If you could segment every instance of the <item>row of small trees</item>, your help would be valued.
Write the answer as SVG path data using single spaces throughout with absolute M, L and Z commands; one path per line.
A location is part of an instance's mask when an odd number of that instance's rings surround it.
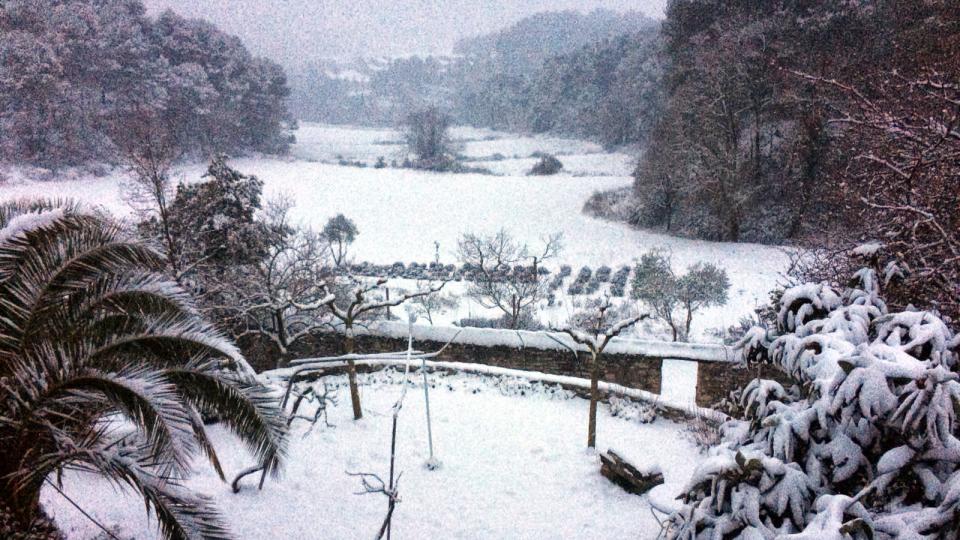
M 460 260 L 473 271 L 471 283 L 466 294 L 484 307 L 499 310 L 503 315 L 503 326 L 514 329 L 529 327 L 532 322 L 532 313 L 547 295 L 547 282 L 541 273 L 543 262 L 555 259 L 562 249 L 562 237 L 558 233 L 544 238 L 536 249 L 513 238 L 504 230 L 491 235 L 464 234 L 458 243 L 457 253 Z M 642 255 L 636 264 L 632 285 L 631 297 L 640 301 L 659 319 L 668 324 L 674 341 L 689 339 L 694 313 L 708 307 L 724 305 L 727 301 L 730 282 L 724 270 L 710 263 L 696 263 L 689 268 L 686 274 L 679 275 L 674 271 L 671 256 L 663 250 L 654 250 Z M 514 271 L 516 267 L 525 268 L 523 272 Z

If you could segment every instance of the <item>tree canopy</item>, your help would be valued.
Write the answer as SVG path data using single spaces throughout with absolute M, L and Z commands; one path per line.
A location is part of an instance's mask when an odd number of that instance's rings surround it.
M 120 138 L 148 118 L 170 135 L 180 150 L 205 157 L 220 151 L 246 151 L 283 152 L 292 139 L 286 128 L 293 124 L 284 101 L 289 92 L 284 71 L 270 60 L 252 56 L 238 38 L 222 32 L 208 22 L 184 18 L 168 10 L 154 18 L 148 17 L 140 0 L 12 0 L 0 4 L 0 111 L 0 131 L 6 134 L 0 144 L 0 158 L 52 167 L 81 164 L 93 160 L 114 162 Z

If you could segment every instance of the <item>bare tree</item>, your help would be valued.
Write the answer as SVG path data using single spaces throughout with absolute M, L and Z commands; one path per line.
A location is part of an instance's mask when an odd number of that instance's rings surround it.
M 443 292 L 430 295 L 418 297 L 411 300 L 413 312 L 419 316 L 423 316 L 432 326 L 434 323 L 434 316 L 442 312 L 455 309 L 460 305 L 460 299 L 451 293 Z M 417 289 L 422 289 L 429 285 L 419 281 L 417 283 Z
M 470 268 L 472 281 L 466 293 L 484 307 L 500 309 L 504 314 L 510 328 L 517 329 L 524 311 L 534 308 L 537 301 L 545 296 L 545 281 L 541 279 L 540 270 L 544 261 L 555 258 L 562 249 L 560 233 L 554 234 L 543 240 L 541 248 L 534 252 L 526 245 L 515 240 L 503 229 L 491 236 L 480 236 L 470 233 L 463 235 L 458 242 L 458 259 Z
M 290 348 L 302 339 L 329 328 L 328 305 L 334 301 L 334 296 L 325 290 L 325 282 L 330 277 L 327 247 L 319 235 L 310 230 L 297 227 L 290 223 L 289 213 L 293 205 L 291 198 L 282 197 L 267 202 L 262 220 L 270 233 L 265 256 L 254 264 L 229 269 L 235 279 L 226 288 L 231 292 L 223 295 L 226 302 L 218 309 L 235 329 L 235 338 L 253 335 L 267 338 L 278 348 L 281 360 L 286 357 Z
M 872 73 L 857 84 L 800 73 L 793 74 L 831 95 L 827 123 L 839 128 L 843 167 L 830 181 L 839 225 L 829 234 L 810 239 L 822 254 L 839 253 L 840 257 L 822 257 L 800 272 L 801 278 L 843 280 L 862 263 L 849 248 L 870 240 L 884 244 L 877 256 L 903 270 L 903 278 L 886 288 L 887 299 L 895 306 L 922 305 L 936 309 L 947 316 L 960 318 L 960 222 L 957 210 L 960 206 L 960 87 L 957 83 L 957 55 L 947 55 L 940 59 L 927 59 L 931 64 L 901 71 Z
M 342 326 L 345 332 L 344 353 L 349 355 L 354 353 L 355 341 L 354 329 L 356 324 L 373 313 L 401 305 L 410 300 L 436 293 L 445 286 L 446 280 L 425 289 L 402 294 L 391 299 L 379 298 L 376 293 L 389 281 L 384 278 L 365 283 L 351 276 L 344 276 L 336 286 L 340 293 L 335 295 L 338 299 L 328 304 L 329 312 Z M 352 406 L 355 419 L 363 418 L 356 376 L 356 365 L 353 359 L 347 359 L 347 367 Z M 333 287 L 325 283 L 321 287 L 331 295 Z
M 174 191 L 170 175 L 171 167 L 182 156 L 182 151 L 165 125 L 154 115 L 145 112 L 132 115 L 132 120 L 124 125 L 123 133 L 114 137 L 121 159 L 131 175 L 124 185 L 126 199 L 142 221 L 156 219 L 168 266 L 176 278 L 180 277 L 181 247 L 176 240 L 171 223 L 170 204 Z
M 624 310 L 613 305 L 607 296 L 602 299 L 596 299 L 582 311 L 572 315 L 567 326 L 561 329 L 572 338 L 574 342 L 587 348 L 591 356 L 591 382 L 587 446 L 594 449 L 596 443 L 597 407 L 599 392 L 598 388 L 602 354 L 610 340 L 649 316 L 646 314 L 627 316 Z

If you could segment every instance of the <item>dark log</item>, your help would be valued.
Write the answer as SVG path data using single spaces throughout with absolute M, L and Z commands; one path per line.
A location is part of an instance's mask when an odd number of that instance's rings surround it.
M 645 493 L 654 487 L 663 483 L 664 479 L 662 473 L 658 471 L 643 473 L 636 468 L 611 449 L 599 454 L 601 463 L 601 474 L 630 493 L 639 495 Z

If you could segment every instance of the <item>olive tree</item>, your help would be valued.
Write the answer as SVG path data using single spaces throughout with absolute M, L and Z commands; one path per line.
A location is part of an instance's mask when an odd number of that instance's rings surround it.
M 328 244 L 330 253 L 334 264 L 338 267 L 346 262 L 347 254 L 349 247 L 355 240 L 358 230 L 354 222 L 341 213 L 329 219 L 322 231 L 322 235 Z
M 693 317 L 696 312 L 707 307 L 726 305 L 730 284 L 726 271 L 712 264 L 699 262 L 689 267 L 687 273 L 679 276 L 673 271 L 671 257 L 665 252 L 655 250 L 642 255 L 635 267 L 631 296 L 645 303 L 653 312 L 656 317 L 667 323 L 671 330 L 673 341 L 686 341 L 689 337 Z

